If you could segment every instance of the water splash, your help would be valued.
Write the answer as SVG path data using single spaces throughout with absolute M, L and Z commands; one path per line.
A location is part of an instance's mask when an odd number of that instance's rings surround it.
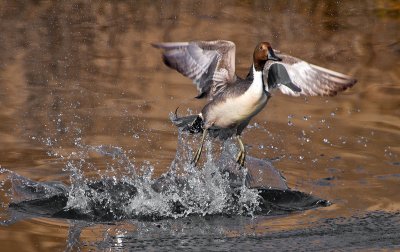
M 74 129 L 73 148 L 63 148 L 60 142 L 49 138 L 38 138 L 49 148 L 48 155 L 57 159 L 65 164 L 63 171 L 69 173 L 69 183 L 53 182 L 35 182 L 5 169 L 0 170 L 0 187 L 8 201 L 2 203 L 2 209 L 10 207 L 19 212 L 48 217 L 64 218 L 89 221 L 112 221 L 126 219 L 144 219 L 151 220 L 169 218 L 175 219 L 190 216 L 223 215 L 232 215 L 279 214 L 329 205 L 327 201 L 299 192 L 289 190 L 283 177 L 273 166 L 271 162 L 247 156 L 246 168 L 239 167 L 234 158 L 238 151 L 236 144 L 230 139 L 222 143 L 217 140 L 206 140 L 204 154 L 198 167 L 194 167 L 192 162 L 194 150 L 199 141 L 199 136 L 195 136 L 179 131 L 177 151 L 168 171 L 159 178 L 154 178 L 154 167 L 148 160 L 138 166 L 132 151 L 118 146 L 85 144 L 80 129 Z M 22 217 L 4 217 L 6 224 Z
M 67 200 L 65 206 L 57 215 L 62 217 L 67 214 L 84 218 L 94 219 L 99 218 L 116 220 L 130 218 L 178 218 L 193 215 L 211 215 L 220 214 L 239 215 L 246 214 L 252 215 L 258 207 L 259 198 L 257 190 L 246 187 L 246 169 L 240 169 L 233 160 L 234 155 L 237 151 L 234 143 L 228 141 L 222 148 L 219 156 L 213 150 L 213 145 L 210 140 L 205 143 L 206 155 L 204 164 L 196 168 L 190 162 L 193 153 L 189 136 L 179 131 L 177 152 L 168 172 L 158 179 L 153 178 L 154 167 L 148 162 L 140 166 L 136 165 L 128 156 L 126 151 L 120 147 L 107 145 L 94 146 L 84 144 L 80 138 L 75 139 L 75 148 L 70 154 L 59 153 L 52 149 L 52 156 L 56 156 L 65 161 L 65 166 L 63 170 L 69 172 L 70 187 L 60 183 L 56 188 L 53 183 L 48 185 L 28 180 L 11 172 L 8 177 L 12 185 L 9 195 L 12 195 L 12 202 L 40 199 L 47 199 L 61 195 L 65 196 Z M 100 156 L 105 169 L 100 169 L 99 164 L 90 159 L 95 155 Z
M 227 159 L 227 153 L 230 153 L 233 143 L 224 145 L 220 157 L 217 157 L 213 150 L 211 141 L 206 141 L 205 145 L 206 153 L 206 161 L 201 167 L 194 167 L 191 163 L 193 150 L 186 140 L 189 136 L 184 133 L 179 131 L 178 142 L 178 150 L 174 159 L 168 172 L 162 176 L 163 180 L 154 181 L 150 176 L 142 177 L 141 184 L 137 186 L 138 190 L 137 196 L 131 199 L 125 210 L 130 216 L 149 216 L 147 215 L 176 218 L 191 215 L 240 214 L 252 214 L 258 205 L 258 191 L 254 189 L 250 189 L 245 186 L 246 170 L 241 171 L 241 181 L 235 180 L 240 184 L 233 184 L 229 172 L 223 169 L 222 163 L 231 164 Z

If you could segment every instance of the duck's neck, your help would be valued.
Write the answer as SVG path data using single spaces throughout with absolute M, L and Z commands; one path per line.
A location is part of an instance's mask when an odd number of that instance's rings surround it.
M 263 71 L 263 69 L 267 61 L 265 60 L 256 59 L 256 57 L 257 56 L 253 55 L 253 67 L 254 67 L 256 71 Z
M 263 75 L 263 71 L 262 70 L 258 71 L 255 66 L 254 64 L 250 67 L 249 72 L 246 78 L 246 79 L 252 81 L 252 83 L 262 85 L 262 89 L 269 88 L 264 85 Z

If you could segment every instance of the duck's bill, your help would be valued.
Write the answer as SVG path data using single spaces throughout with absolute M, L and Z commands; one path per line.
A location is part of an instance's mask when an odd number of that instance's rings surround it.
M 268 58 L 269 60 L 278 61 L 282 61 L 282 59 L 275 54 L 272 48 L 269 48 L 268 53 Z
M 300 87 L 299 87 L 293 83 L 292 82 L 288 82 L 288 83 L 283 84 L 292 90 L 292 91 L 296 92 L 300 92 L 302 91 Z

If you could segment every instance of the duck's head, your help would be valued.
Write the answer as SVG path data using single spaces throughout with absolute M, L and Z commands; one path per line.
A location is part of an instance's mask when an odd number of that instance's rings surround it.
M 269 42 L 260 42 L 255 48 L 253 55 L 253 60 L 256 71 L 262 71 L 266 62 L 266 61 L 270 60 L 277 61 L 281 61 L 282 59 L 276 56 Z

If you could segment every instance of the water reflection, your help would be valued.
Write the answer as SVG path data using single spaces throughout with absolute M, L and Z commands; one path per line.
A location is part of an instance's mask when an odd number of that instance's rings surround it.
M 2 32 L 0 41 L 0 165 L 32 179 L 41 181 L 60 180 L 69 182 L 69 173 L 63 170 L 66 162 L 48 154 L 56 152 L 66 157 L 76 150 L 76 139 L 88 145 L 112 145 L 128 150 L 128 158 L 140 166 L 146 161 L 155 166 L 155 177 L 165 172 L 173 159 L 176 147 L 176 130 L 169 122 L 167 114 L 178 106 L 196 111 L 204 104 L 189 98 L 196 96 L 196 90 L 187 80 L 164 67 L 156 50 L 152 50 L 150 43 L 156 41 L 174 41 L 228 39 L 237 43 L 237 67 L 239 75 L 244 75 L 250 62 L 251 51 L 257 42 L 267 39 L 278 49 L 319 65 L 355 76 L 360 81 L 351 91 L 332 99 L 318 98 L 297 99 L 276 94 L 266 110 L 255 118 L 254 129 L 247 130 L 244 135 L 252 155 L 259 157 L 282 157 L 275 165 L 284 172 L 290 186 L 332 200 L 335 204 L 327 210 L 307 212 L 300 217 L 306 220 L 353 216 L 360 211 L 399 211 L 398 181 L 400 106 L 399 94 L 400 70 L 399 3 L 390 0 L 346 1 L 221 1 L 168 1 L 105 1 L 93 3 L 78 1 L 4 1 L 0 3 L 0 25 Z M 23 245 L 28 249 L 64 249 L 68 227 L 62 221 L 45 221 L 24 221 L 10 227 L 1 227 L 2 242 L 7 243 L 10 250 L 20 250 Z M 290 227 L 298 227 L 299 216 L 292 215 L 276 221 L 282 224 L 274 228 L 285 231 Z M 91 155 L 87 160 L 95 164 L 98 170 L 105 171 L 107 166 L 101 156 Z M 262 235 L 274 222 L 265 218 L 259 228 Z M 321 178 L 332 178 L 327 186 L 321 184 Z M 292 125 L 288 125 L 288 115 L 292 115 Z
M 309 224 L 296 223 L 297 229 L 289 229 L 284 232 L 275 231 L 273 227 L 263 227 L 265 221 L 273 222 L 274 220 L 264 218 L 250 219 L 238 216 L 232 218 L 220 217 L 194 218 L 182 219 L 171 221 L 166 220 L 150 223 L 122 222 L 114 226 L 100 225 L 89 227 L 81 223 L 71 223 L 71 231 L 68 237 L 68 248 L 72 249 L 82 247 L 93 249 L 130 250 L 174 250 L 178 249 L 193 250 L 210 249 L 222 251 L 273 249 L 319 251 L 329 248 L 334 250 L 347 249 L 351 246 L 357 248 L 369 248 L 378 249 L 383 247 L 391 249 L 397 248 L 398 244 L 392 242 L 400 238 L 396 228 L 400 221 L 398 215 L 380 212 L 372 212 L 367 215 L 349 218 L 330 218 Z M 364 234 L 365 227 L 372 231 L 370 236 Z M 76 233 L 83 238 L 84 242 L 78 241 Z M 105 233 L 99 233 L 95 230 L 105 230 Z

